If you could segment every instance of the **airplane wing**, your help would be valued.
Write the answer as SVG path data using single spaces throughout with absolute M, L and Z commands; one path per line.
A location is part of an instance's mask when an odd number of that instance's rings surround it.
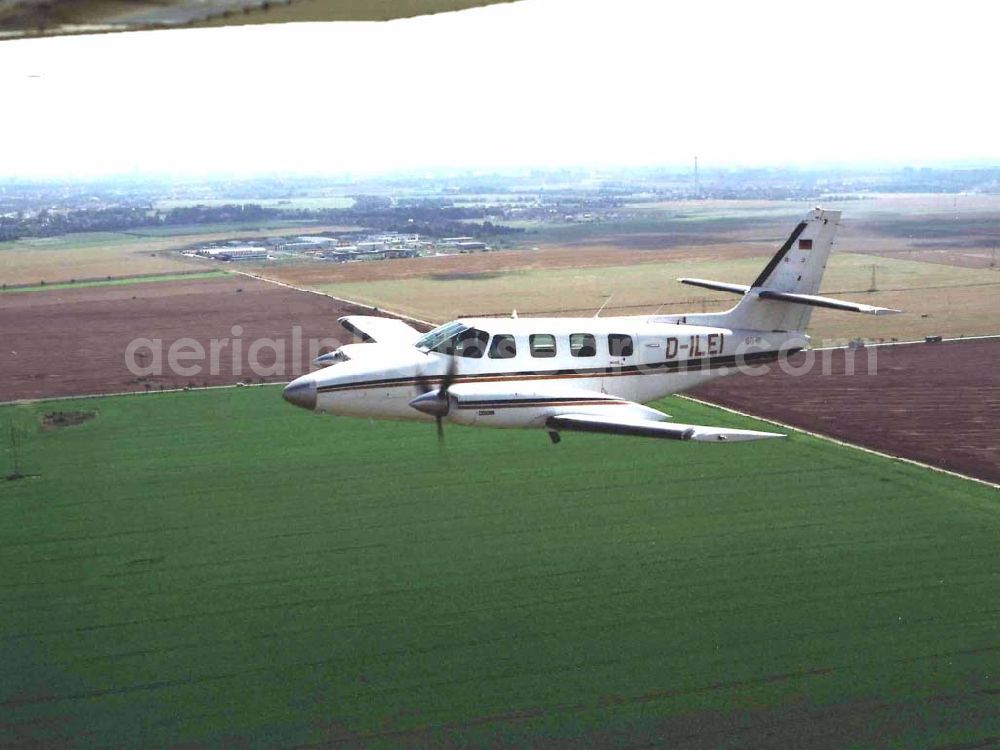
M 669 415 L 647 406 L 597 391 L 568 387 L 564 384 L 529 381 L 521 383 L 458 383 L 448 390 L 458 415 L 487 411 L 491 420 L 502 420 L 501 414 L 509 415 L 510 423 L 518 425 L 532 424 L 546 428 L 555 441 L 561 431 L 586 432 L 708 442 L 734 442 L 781 437 L 785 434 L 668 422 Z
M 342 326 L 367 342 L 411 344 L 421 336 L 420 332 L 398 319 L 373 316 L 346 316 L 338 319 Z
M 782 434 L 758 431 L 664 422 L 626 416 L 605 416 L 569 413 L 556 415 L 548 418 L 545 423 L 548 429 L 558 432 L 563 430 L 572 431 L 659 438 L 679 440 L 691 440 L 703 442 L 734 442 L 786 437 Z

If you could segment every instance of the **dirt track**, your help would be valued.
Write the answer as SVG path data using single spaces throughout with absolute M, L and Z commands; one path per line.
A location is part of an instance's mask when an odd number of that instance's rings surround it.
M 1000 373 L 1000 338 L 878 347 L 854 353 L 854 375 L 846 374 L 847 351 L 828 351 L 830 375 L 822 375 L 823 352 L 814 352 L 816 363 L 809 373 L 796 377 L 775 369 L 760 377 L 734 375 L 690 392 L 692 396 L 889 453 L 991 481 L 1000 483 Z M 869 353 L 874 353 L 875 375 L 868 375 Z M 798 355 L 789 363 L 798 366 L 805 362 L 805 355 Z
M 264 375 L 266 381 L 283 381 L 307 370 L 310 339 L 330 338 L 327 347 L 351 339 L 336 319 L 345 314 L 371 314 L 370 310 L 348 307 L 318 295 L 303 293 L 248 278 L 236 276 L 188 281 L 145 283 L 51 291 L 0 294 L 0 314 L 4 322 L 0 338 L 0 400 L 147 390 L 176 387 L 229 384 L 249 378 L 256 383 L 262 378 L 250 369 L 250 348 L 255 340 L 267 337 L 284 343 L 285 365 L 282 372 Z M 141 378 L 126 368 L 126 347 L 136 338 L 161 339 L 164 374 Z M 190 337 L 206 350 L 206 359 L 180 360 L 183 367 L 200 364 L 202 371 L 190 376 L 171 374 L 167 366 L 170 344 L 183 337 Z M 255 359 L 268 370 L 276 364 L 275 347 L 260 346 Z M 217 373 L 212 374 L 210 339 L 230 340 L 219 349 Z M 301 326 L 302 350 L 292 357 L 293 326 Z M 233 325 L 241 328 L 242 351 L 233 357 Z M 152 366 L 150 349 L 138 349 L 136 363 Z

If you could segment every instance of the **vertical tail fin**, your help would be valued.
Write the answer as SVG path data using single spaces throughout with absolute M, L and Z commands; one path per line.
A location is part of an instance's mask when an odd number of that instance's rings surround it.
M 817 207 L 797 225 L 789 237 L 753 282 L 750 291 L 732 311 L 735 324 L 742 328 L 770 331 L 805 331 L 811 317 L 813 306 L 761 298 L 753 292 L 760 290 L 812 295 L 818 292 L 841 217 L 841 211 L 827 211 Z
M 750 288 L 762 288 L 775 291 L 805 294 L 814 294 L 818 291 L 840 220 L 841 212 L 815 208 L 796 228 L 752 284 Z
M 687 321 L 749 330 L 801 332 L 806 330 L 813 306 L 835 307 L 862 312 L 870 312 L 880 308 L 865 309 L 852 303 L 841 305 L 838 301 L 814 296 L 820 286 L 842 212 L 816 208 L 802 220 L 750 286 L 687 278 L 679 279 L 684 283 L 705 288 L 742 294 L 740 302 L 728 312 L 686 316 Z
M 892 309 L 816 295 L 825 270 L 841 215 L 840 211 L 825 211 L 817 207 L 800 223 L 750 286 L 690 278 L 678 279 L 684 284 L 743 295 L 736 307 L 725 312 L 671 317 L 670 322 L 684 322 L 765 332 L 804 332 L 814 307 L 877 315 L 901 312 Z

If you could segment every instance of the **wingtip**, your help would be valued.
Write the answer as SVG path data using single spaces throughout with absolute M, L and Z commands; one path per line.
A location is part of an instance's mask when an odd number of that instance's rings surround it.
M 689 439 L 700 442 L 739 442 L 752 441 L 776 438 L 786 438 L 787 434 L 751 430 L 719 429 L 707 428 L 694 432 Z

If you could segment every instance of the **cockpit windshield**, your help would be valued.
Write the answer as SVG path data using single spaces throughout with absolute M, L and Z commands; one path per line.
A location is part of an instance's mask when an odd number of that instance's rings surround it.
M 455 322 L 442 326 L 428 333 L 416 342 L 415 346 L 425 352 L 433 351 L 443 354 L 460 357 L 481 358 L 485 353 L 490 333 Z
M 458 322 L 450 322 L 436 328 L 426 334 L 416 341 L 414 345 L 419 349 L 426 352 L 436 349 L 439 345 L 461 332 L 467 330 L 468 326 Z

